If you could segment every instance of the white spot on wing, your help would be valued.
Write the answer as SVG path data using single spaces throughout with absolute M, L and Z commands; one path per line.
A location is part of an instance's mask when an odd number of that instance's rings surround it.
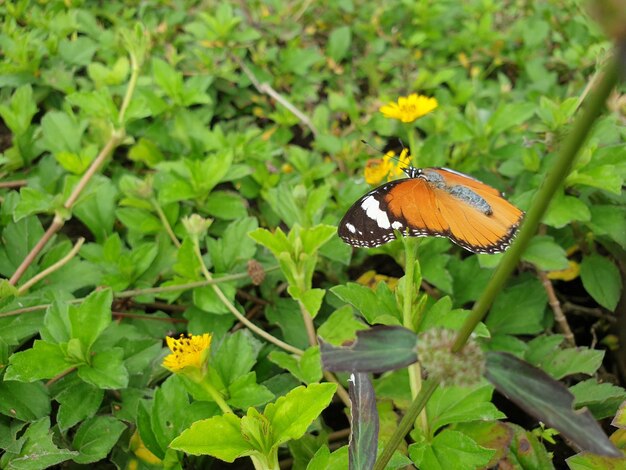
M 374 196 L 369 196 L 362 202 L 361 207 L 365 211 L 367 216 L 376 222 L 379 227 L 385 229 L 389 229 L 391 225 L 388 217 L 386 212 L 381 210 L 379 201 L 374 198 Z
M 345 225 L 349 232 L 354 233 L 352 234 L 356 233 L 356 229 L 355 226 L 349 223 L 346 223 Z
M 403 225 L 402 223 L 398 221 L 394 221 L 391 225 L 392 228 L 396 230 L 402 229 Z

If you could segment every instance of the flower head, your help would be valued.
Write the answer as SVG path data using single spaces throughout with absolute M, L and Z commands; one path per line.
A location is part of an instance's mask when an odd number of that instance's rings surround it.
M 413 93 L 406 97 L 399 97 L 397 102 L 391 102 L 386 105 L 380 107 L 380 110 L 386 117 L 399 120 L 406 123 L 410 123 L 434 110 L 438 106 L 437 99 Z
M 453 385 L 458 386 L 473 386 L 481 380 L 485 369 L 485 359 L 481 349 L 476 342 L 470 339 L 457 354 L 450 351 L 456 339 L 456 333 L 451 330 L 439 328 L 432 328 L 420 334 L 417 351 L 420 362 L 429 375 L 443 386 Z
M 368 161 L 364 173 L 366 182 L 371 185 L 380 183 L 386 176 L 388 181 L 403 174 L 403 168 L 410 167 L 410 160 L 407 147 L 401 152 L 399 157 L 396 157 L 395 152 L 391 151 L 387 152 L 382 159 L 372 159 Z
M 172 353 L 165 357 L 163 361 L 163 366 L 172 372 L 177 373 L 188 367 L 198 370 L 202 370 L 205 364 L 209 354 L 212 336 L 207 333 L 200 335 L 181 335 L 178 340 L 167 336 L 166 341 Z

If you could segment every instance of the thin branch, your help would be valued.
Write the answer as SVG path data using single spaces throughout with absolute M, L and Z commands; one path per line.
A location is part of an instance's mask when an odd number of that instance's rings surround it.
M 157 213 L 159 218 L 167 233 L 173 243 L 177 248 L 181 248 L 181 243 L 177 238 L 162 209 L 156 199 L 152 198 L 150 202 Z
M 76 243 L 68 253 L 68 254 L 55 263 L 31 278 L 28 281 L 18 288 L 18 295 L 23 295 L 29 288 L 66 264 L 75 257 L 85 241 L 86 238 L 80 237 Z
M 25 258 L 9 280 L 9 284 L 16 285 L 17 283 L 24 273 L 33 262 L 49 241 L 56 233 L 59 230 L 63 227 L 64 223 L 63 219 L 59 215 L 55 215 L 53 221 L 44 234 Z
M 212 288 L 220 300 L 234 316 L 250 330 L 268 341 L 291 353 L 301 356 L 305 352 L 300 349 L 286 343 L 261 329 L 251 322 L 235 308 L 235 307 L 216 284 L 212 284 Z M 195 253 L 200 263 L 201 269 L 207 281 L 212 280 L 212 276 L 207 269 L 201 254 L 198 241 L 194 240 Z
M 274 90 L 271 85 L 266 82 L 261 83 L 240 58 L 233 54 L 231 54 L 231 58 L 236 62 L 252 83 L 255 88 L 261 93 L 269 95 L 273 98 L 293 114 L 310 129 L 314 136 L 318 136 L 318 131 L 308 116 L 307 116 L 284 97 Z
M 346 407 L 351 408 L 351 401 L 348 393 L 340 382 L 334 374 L 328 371 L 324 371 L 323 374 L 327 381 L 335 383 L 337 385 L 336 394 L 346 406 Z
M 247 277 L 249 273 L 237 273 L 219 278 L 208 280 L 197 281 L 190 283 L 176 285 L 142 289 L 131 290 L 115 293 L 113 294 L 114 298 L 128 298 L 143 295 L 178 291 L 182 291 L 198 287 L 241 279 Z M 50 303 L 21 308 L 0 313 L 0 318 L 19 315 L 24 313 L 28 313 L 43 310 L 49 307 Z M 67 303 L 81 303 L 86 298 L 78 298 L 67 301 Z M 277 269 L 277 267 L 271 267 L 265 270 L 268 272 Z
M 28 184 L 27 180 L 16 180 L 12 181 L 0 182 L 0 189 L 13 188 L 17 188 L 25 186 Z
M 153 315 L 141 314 L 136 314 L 125 312 L 112 311 L 112 316 L 119 318 L 130 318 L 143 320 L 158 321 L 169 323 L 188 323 L 188 320 L 183 318 L 158 317 Z
M 551 282 L 544 271 L 538 271 L 539 277 L 548 296 L 549 304 L 553 311 L 555 320 L 559 326 L 559 328 L 564 337 L 567 344 L 572 347 L 576 347 L 575 338 L 564 314 Z

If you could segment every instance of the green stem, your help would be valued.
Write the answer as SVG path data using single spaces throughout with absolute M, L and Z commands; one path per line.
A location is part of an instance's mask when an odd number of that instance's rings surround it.
M 411 404 L 406 413 L 403 417 L 397 428 L 387 443 L 376 463 L 373 470 L 384 470 L 387 464 L 405 436 L 414 425 L 415 421 L 438 386 L 438 382 L 430 380 L 426 382 L 418 395 Z
M 402 238 L 405 249 L 405 273 L 403 285 L 404 290 L 403 297 L 403 326 L 413 332 L 417 332 L 420 323 L 419 312 L 414 312 L 414 297 L 416 271 L 418 277 L 421 277 L 417 256 L 417 246 L 420 241 L 416 238 L 407 236 Z M 411 395 L 414 400 L 420 391 L 422 384 L 420 363 L 416 362 L 408 366 L 409 380 Z M 426 415 L 422 413 L 419 420 L 416 424 L 425 432 L 428 426 Z
M 212 288 L 220 300 L 236 318 L 254 333 L 272 343 L 287 351 L 300 356 L 304 353 L 304 351 L 289 344 L 284 342 L 261 329 L 241 314 L 224 294 L 217 284 L 212 284 Z M 199 262 L 203 275 L 207 281 L 212 281 L 212 277 L 205 264 L 201 254 L 198 238 L 193 240 L 195 254 Z
M 234 413 L 230 406 L 226 402 L 219 391 L 210 383 L 203 379 L 200 383 L 204 389 L 208 392 L 219 407 L 223 413 Z
M 543 184 L 538 191 L 520 229 L 516 239 L 493 274 L 489 283 L 474 306 L 470 315 L 459 332 L 452 349 L 453 352 L 458 352 L 464 345 L 477 324 L 484 318 L 495 297 L 501 290 L 508 277 L 516 267 L 522 254 L 534 235 L 553 197 L 568 175 L 579 151 L 582 147 L 595 121 L 602 111 L 608 97 L 618 80 L 618 68 L 617 61 L 614 57 L 606 68 L 603 76 L 597 87 L 589 96 L 583 111 L 576 119 L 571 131 L 566 138 L 553 166 L 545 177 Z
M 150 201 L 167 233 L 173 243 L 177 248 L 181 248 L 181 243 L 177 238 L 166 216 L 158 202 L 155 198 L 151 198 Z

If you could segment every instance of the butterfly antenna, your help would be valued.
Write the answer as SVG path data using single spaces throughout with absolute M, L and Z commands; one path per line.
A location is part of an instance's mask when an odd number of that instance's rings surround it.
M 367 145 L 378 152 L 384 155 L 385 155 L 389 152 L 386 152 L 381 149 L 376 147 L 365 140 L 361 138 L 361 142 L 366 145 Z M 390 157 L 400 163 L 401 163 L 401 161 L 398 156 L 394 155 Z M 402 146 L 403 150 L 404 150 L 405 146 Z

